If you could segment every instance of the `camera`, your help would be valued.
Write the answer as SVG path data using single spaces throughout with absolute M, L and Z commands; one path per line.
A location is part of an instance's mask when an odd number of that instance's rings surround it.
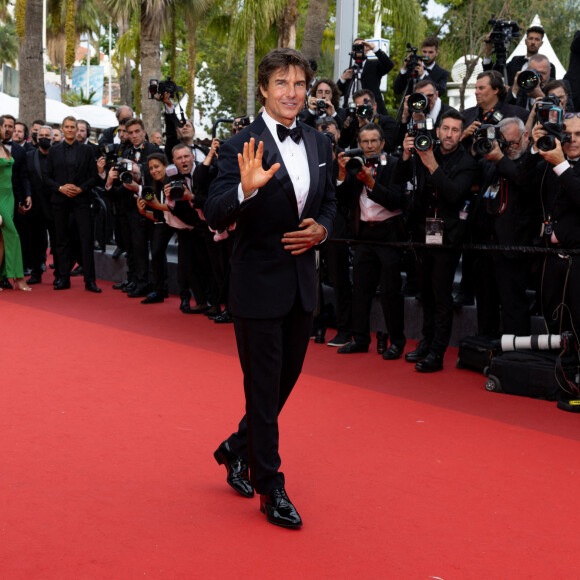
M 412 76 L 416 76 L 416 67 L 421 63 L 428 62 L 429 58 L 425 56 L 417 54 L 418 47 L 413 47 L 409 42 L 406 45 L 407 50 L 409 53 L 407 57 L 407 71 L 411 72 Z
M 412 113 L 427 113 L 429 105 L 428 98 L 422 93 L 417 92 L 411 94 L 408 99 L 407 104 L 408 109 Z
M 232 134 L 235 134 L 240 131 L 245 127 L 250 125 L 253 119 L 249 116 L 246 116 L 239 118 L 233 122 Z
M 349 53 L 356 65 L 360 67 L 366 59 L 365 48 L 364 44 L 352 44 L 352 51 Z
M 544 135 L 537 140 L 536 147 L 542 151 L 549 151 L 555 148 L 555 139 L 557 138 L 562 144 L 570 141 L 570 136 L 563 133 L 564 127 L 562 120 L 562 109 L 559 105 L 559 100 L 557 96 L 553 95 L 549 95 L 542 98 L 538 103 L 536 108 L 538 121 L 547 132 L 547 135 Z
M 494 52 L 496 55 L 496 65 L 501 66 L 505 66 L 510 43 L 512 39 L 518 39 L 520 36 L 519 24 L 515 21 L 499 20 L 492 14 L 491 19 L 487 22 L 492 28 L 490 35 L 489 42 L 494 45 Z
M 316 102 L 317 114 L 320 115 L 326 115 L 326 110 L 328 106 L 325 100 L 323 99 L 317 99 Z
M 373 164 L 377 165 L 381 162 L 381 158 L 380 154 L 372 157 L 365 157 L 363 148 L 354 148 L 356 149 L 351 149 L 345 152 L 345 157 L 348 157 L 349 159 L 345 167 L 346 171 L 353 176 L 358 175 L 362 169 L 363 165 Z
M 141 189 L 141 197 L 144 201 L 148 202 L 152 202 L 153 201 L 155 196 L 154 195 L 153 187 L 149 186 L 143 186 Z
M 498 142 L 500 148 L 505 148 L 505 141 L 498 127 L 490 124 L 482 124 L 474 133 L 473 149 L 476 154 L 481 155 L 489 154 L 494 149 L 494 142 Z
M 520 73 L 517 80 L 517 84 L 520 89 L 526 92 L 529 92 L 535 89 L 541 82 L 541 76 L 536 70 L 532 69 L 528 69 Z
M 372 104 L 367 102 L 366 98 L 364 104 L 360 105 L 356 107 L 356 115 L 360 118 L 364 119 L 368 121 L 372 120 L 374 113 L 374 108 Z
M 129 160 L 124 159 L 120 159 L 113 167 L 118 173 L 118 178 L 121 183 L 127 184 L 132 183 L 133 179 L 132 171 L 133 167 L 133 162 Z
M 154 99 L 158 95 L 163 96 L 164 92 L 170 94 L 170 98 L 174 98 L 175 94 L 183 92 L 183 87 L 177 86 L 171 79 L 171 77 L 167 77 L 167 79 L 163 81 L 159 81 L 158 79 L 150 79 L 149 84 L 149 98 Z
M 169 179 L 167 183 L 170 187 L 169 198 L 173 201 L 179 201 L 184 198 L 185 190 L 185 183 L 183 177 L 179 173 L 177 167 L 173 164 L 167 166 L 166 171 L 166 177 Z
M 100 154 L 105 157 L 106 168 L 110 169 L 116 165 L 118 159 L 117 150 L 116 146 L 112 144 L 104 144 L 99 147 Z
M 418 121 L 412 124 L 411 128 L 408 131 L 408 135 L 414 138 L 414 149 L 421 151 L 426 151 L 430 149 L 434 142 L 430 132 L 433 130 L 433 119 L 427 119 L 424 121 Z

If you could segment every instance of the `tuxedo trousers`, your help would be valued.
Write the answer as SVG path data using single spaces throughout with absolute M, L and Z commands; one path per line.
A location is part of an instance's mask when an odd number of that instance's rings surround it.
M 257 493 L 266 494 L 275 489 L 284 487 L 285 479 L 280 469 L 278 417 L 300 374 L 308 345 L 313 321 L 313 313 L 304 310 L 298 297 L 292 308 L 285 316 L 269 319 L 251 319 L 234 316 L 234 327 L 239 356 L 244 378 L 244 388 L 246 403 L 246 412 L 239 424 L 238 431 L 230 436 L 229 443 L 233 452 L 248 461 L 250 468 L 250 480 Z

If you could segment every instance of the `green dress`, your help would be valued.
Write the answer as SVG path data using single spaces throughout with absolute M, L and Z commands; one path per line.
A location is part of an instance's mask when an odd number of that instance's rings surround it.
M 0 232 L 4 241 L 4 259 L 0 267 L 0 279 L 13 278 L 22 278 L 24 274 L 21 246 L 19 236 L 13 221 L 14 213 L 14 206 L 15 202 L 12 187 L 12 168 L 14 161 L 12 158 L 8 160 L 0 157 L 0 214 L 4 220 L 0 228 Z

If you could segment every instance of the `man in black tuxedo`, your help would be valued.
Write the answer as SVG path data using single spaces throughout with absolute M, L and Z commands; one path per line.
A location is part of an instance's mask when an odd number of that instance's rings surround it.
M 564 79 L 570 83 L 572 100 L 579 105 L 578 108 L 580 108 L 580 30 L 576 30 L 574 37 L 570 47 L 570 59 L 568 69 L 564 77 Z
M 211 229 L 220 230 L 236 222 L 235 242 L 230 263 L 229 307 L 233 315 L 237 345 L 244 378 L 246 412 L 236 432 L 220 445 L 214 455 L 218 463 L 226 465 L 229 484 L 245 497 L 253 497 L 254 489 L 261 495 L 260 508 L 270 523 L 291 528 L 302 526 L 302 520 L 285 492 L 285 482 L 278 450 L 278 416 L 300 374 L 309 340 L 317 297 L 316 271 L 314 247 L 329 236 L 336 208 L 332 175 L 332 152 L 328 137 L 295 120 L 303 106 L 312 73 L 307 60 L 297 50 L 284 48 L 271 51 L 260 63 L 258 73 L 258 97 L 265 108 L 263 113 L 248 127 L 225 142 L 220 148 L 217 178 L 212 182 L 205 208 L 205 216 Z
M 526 32 L 525 42 L 527 51 L 526 56 L 514 56 L 506 66 L 507 75 L 506 86 L 513 86 L 514 81 L 517 73 L 527 69 L 530 58 L 538 54 L 543 42 L 545 32 L 542 26 L 531 26 Z M 496 70 L 503 75 L 503 68 L 501 69 L 492 63 L 491 58 L 493 45 L 489 40 L 489 33 L 486 39 L 486 54 L 483 60 L 483 71 Z M 554 79 L 556 75 L 554 64 L 550 64 L 550 77 Z M 531 66 L 528 68 L 535 68 Z
M 413 70 L 409 67 L 410 54 L 407 56 L 401 69 L 396 79 L 393 87 L 395 94 L 411 94 L 415 89 L 413 85 L 417 82 L 429 78 L 434 82 L 440 96 L 445 94 L 449 75 L 448 71 L 444 69 L 436 63 L 436 59 L 439 54 L 438 39 L 434 37 L 426 37 L 422 43 L 421 48 L 421 54 L 425 61 L 419 62 Z M 410 79 L 414 79 L 415 83 L 408 84 Z
M 556 138 L 554 150 L 537 152 L 546 161 L 538 164 L 538 169 L 536 182 L 541 189 L 543 215 L 542 236 L 546 247 L 580 249 L 580 113 L 566 113 L 565 118 L 565 134 L 569 136 L 570 141 L 563 144 Z M 573 330 L 577 333 L 580 328 L 580 257 L 577 255 L 549 254 L 545 258 L 542 280 L 542 312 L 550 333 L 559 334 L 563 331 Z M 547 133 L 539 124 L 533 129 L 534 148 L 537 148 L 538 139 Z
M 53 251 L 55 259 L 55 290 L 70 289 L 70 279 L 72 247 L 69 230 L 69 220 L 73 215 L 80 241 L 86 291 L 101 293 L 95 282 L 94 239 L 91 212 L 91 190 L 98 178 L 96 161 L 90 148 L 76 141 L 77 120 L 70 116 L 63 120 L 62 129 L 64 137 L 63 141 L 51 147 L 45 169 L 44 181 L 50 189 L 56 239 Z
M 353 45 L 360 44 L 364 46 L 365 58 L 362 63 L 360 73 L 360 86 L 357 86 L 356 79 L 358 67 L 352 66 L 345 70 L 336 84 L 343 96 L 343 107 L 348 107 L 353 98 L 353 94 L 357 91 L 363 89 L 369 89 L 374 95 L 377 105 L 377 109 L 380 114 L 386 115 L 387 111 L 380 87 L 381 79 L 385 75 L 394 67 L 394 63 L 386 53 L 363 39 L 358 38 L 353 41 Z M 377 59 L 369 59 L 365 56 L 374 51 Z

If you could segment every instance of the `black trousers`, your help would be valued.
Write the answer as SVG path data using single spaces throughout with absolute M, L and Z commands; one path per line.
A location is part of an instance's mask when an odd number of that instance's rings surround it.
M 70 235 L 69 224 L 70 218 L 74 218 L 79 239 L 85 281 L 93 281 L 95 277 L 94 252 L 94 237 L 90 204 L 84 202 L 80 203 L 73 199 L 66 199 L 63 203 L 52 203 L 55 235 L 55 247 L 53 251 L 55 259 L 55 276 L 65 279 L 69 277 L 73 258 L 76 253 L 77 248 L 73 247 L 73 242 Z
M 239 424 L 238 431 L 230 436 L 229 443 L 232 451 L 249 462 L 251 483 L 259 494 L 267 494 L 273 489 L 284 487 L 285 482 L 284 475 L 279 469 L 281 464 L 278 448 L 279 442 L 278 417 L 300 374 L 309 341 L 313 315 L 304 311 L 298 298 L 291 311 L 284 316 L 272 319 L 251 319 L 234 317 L 234 326 L 239 357 L 244 376 L 244 388 L 246 403 L 246 413 Z
M 448 345 L 451 336 L 453 319 L 453 282 L 460 255 L 459 250 L 433 247 L 417 249 L 418 274 L 423 306 L 423 339 L 430 345 L 433 352 L 443 355 Z
M 133 255 L 133 261 L 134 267 L 132 281 L 136 283 L 139 288 L 147 287 L 150 285 L 149 274 L 149 236 L 148 219 L 141 215 L 138 210 L 135 204 L 127 208 L 126 215 L 127 222 L 130 234 L 131 246 L 131 251 Z
M 392 343 L 401 348 L 405 347 L 404 320 L 404 297 L 402 293 L 402 283 L 401 270 L 402 250 L 393 247 L 361 244 L 355 246 L 353 268 L 353 336 L 356 341 L 365 344 L 370 344 L 370 316 L 373 297 L 376 293 L 377 286 L 380 280 L 380 296 L 386 328 Z M 358 238 L 370 241 L 395 242 L 402 241 L 405 237 L 401 217 L 395 217 L 380 223 L 369 224 L 361 221 Z
M 153 290 L 162 295 L 167 291 L 167 279 L 168 275 L 167 268 L 167 249 L 169 242 L 176 231 L 176 229 L 163 222 L 158 222 L 153 224 L 151 242 L 151 266 Z

